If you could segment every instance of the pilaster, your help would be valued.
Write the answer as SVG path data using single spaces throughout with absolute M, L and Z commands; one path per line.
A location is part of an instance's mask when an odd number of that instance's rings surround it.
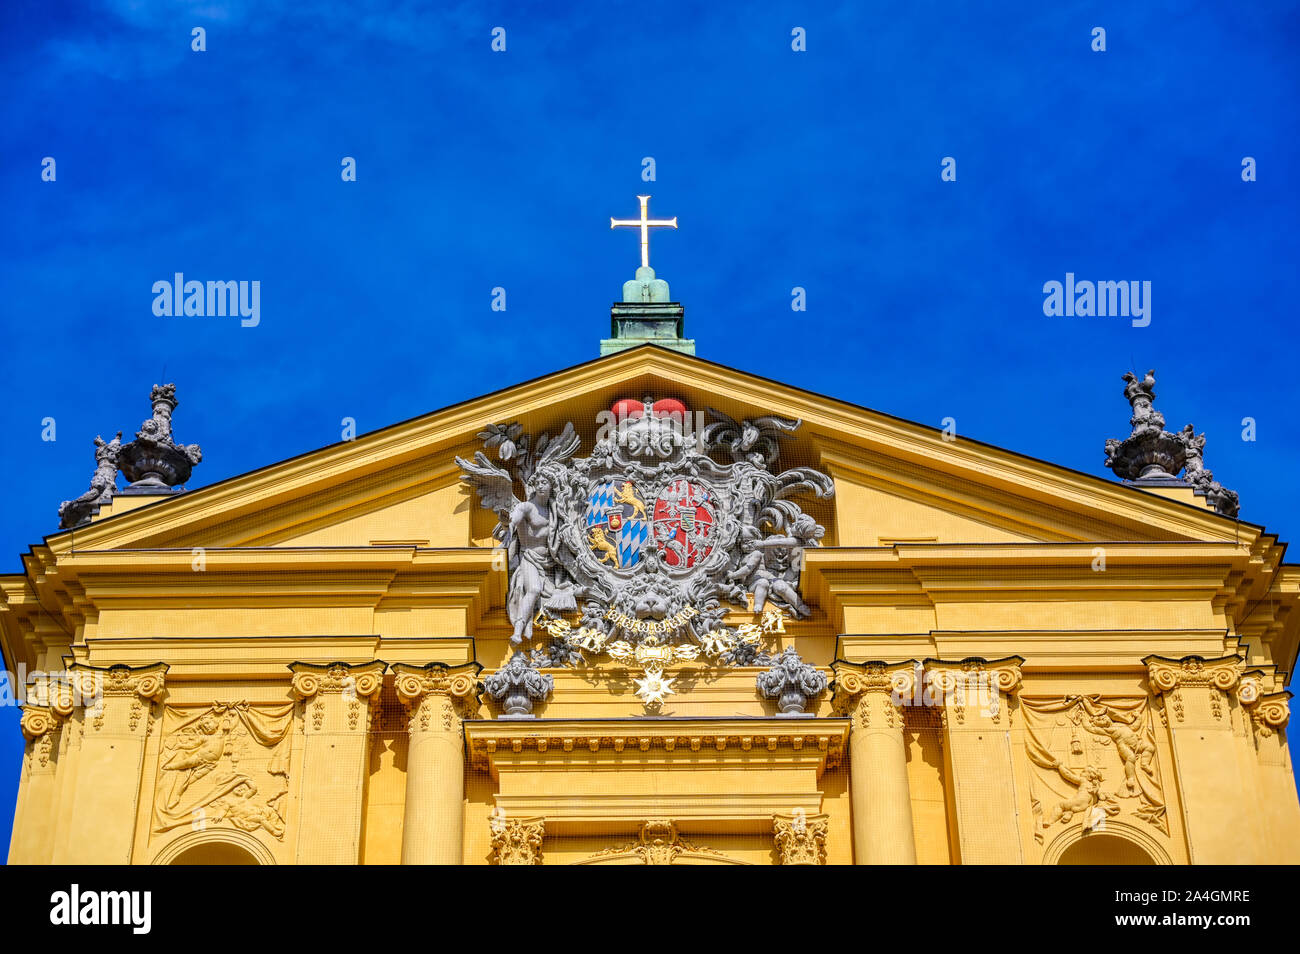
M 945 757 L 952 790 L 962 864 L 1020 864 L 1025 861 L 1018 818 L 1010 726 L 1010 700 L 1020 685 L 1022 657 L 1015 656 L 994 660 L 970 658 L 957 661 L 925 660 L 926 695 L 942 707 Z
M 137 815 L 145 745 L 155 720 L 154 705 L 163 695 L 167 665 L 163 663 L 134 668 L 122 665 L 101 668 L 75 663 L 69 667 L 75 686 L 77 709 L 74 718 L 81 737 L 75 777 L 71 782 L 71 803 L 65 820 L 67 836 L 59 838 L 54 863 L 81 864 L 130 864 Z
M 1289 721 L 1291 693 L 1286 691 L 1263 693 L 1259 679 L 1246 676 L 1238 686 L 1237 697 L 1245 714 L 1257 760 L 1256 767 L 1259 775 L 1265 851 L 1261 861 L 1273 864 L 1294 864 L 1300 861 L 1300 808 L 1285 729 Z
M 1238 704 L 1232 692 L 1239 684 L 1242 661 L 1236 656 L 1208 659 L 1195 655 L 1176 659 L 1150 655 L 1144 659 L 1151 691 L 1160 698 L 1170 735 L 1189 845 L 1189 857 L 1193 864 L 1253 863 L 1260 860 L 1263 848 L 1257 813 L 1243 808 L 1251 803 L 1249 787 L 1240 770 L 1239 745 L 1233 731 L 1233 710 Z
M 55 823 L 57 818 L 57 785 L 58 753 L 65 720 L 52 706 L 28 705 L 23 708 L 19 726 L 26 742 L 8 859 L 10 864 L 48 864 L 52 859 Z

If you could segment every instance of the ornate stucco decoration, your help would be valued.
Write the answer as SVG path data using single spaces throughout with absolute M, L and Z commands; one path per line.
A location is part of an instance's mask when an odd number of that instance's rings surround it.
M 950 662 L 931 658 L 924 661 L 924 678 L 928 697 L 943 705 L 943 718 L 952 720 L 959 727 L 967 724 L 968 718 L 973 722 L 986 718 L 999 725 L 1007 708 L 1007 702 L 1021 685 L 1023 657 L 1013 656 L 998 660 L 971 658 Z
M 303 703 L 304 719 L 304 731 L 317 732 L 324 731 L 328 709 L 325 696 L 338 697 L 343 704 L 343 715 L 348 731 L 368 731 L 370 715 L 368 700 L 381 689 L 386 662 L 376 661 L 355 666 L 340 662 L 320 665 L 297 662 L 290 665 L 293 674 L 291 686 L 294 696 Z
M 62 502 L 58 510 L 61 528 L 72 528 L 87 522 L 104 506 L 110 503 L 116 490 L 116 478 L 119 460 L 121 432 L 119 431 L 111 442 L 105 442 L 99 435 L 95 439 L 96 469 L 91 479 L 89 489 L 76 499 Z
M 834 493 L 831 478 L 809 467 L 772 471 L 778 439 L 796 430 L 800 422 L 769 417 L 738 423 L 715 412 L 717 422 L 692 439 L 682 425 L 687 409 L 675 399 L 617 401 L 588 458 L 574 458 L 581 442 L 570 422 L 556 435 L 527 436 L 517 423 L 493 424 L 479 435 L 498 461 L 479 451 L 472 462 L 457 457 L 463 477 L 499 519 L 494 535 L 506 552 L 509 577 L 507 607 L 516 646 L 532 639 L 535 627 L 544 628 L 549 644 L 533 652 L 537 664 L 570 665 L 582 663 L 584 651 L 635 662 L 638 648 L 651 649 L 651 663 L 674 661 L 693 651 L 727 666 L 768 661 L 760 646 L 763 635 L 781 630 L 785 613 L 802 619 L 811 613 L 797 591 L 804 549 L 818 545 L 825 530 L 790 498 L 803 493 L 826 499 Z M 652 705 L 672 688 L 648 668 L 643 700 Z M 757 621 L 732 628 L 724 625 L 728 604 L 753 611 Z
M 161 834 L 183 826 L 195 830 L 228 825 L 251 834 L 262 831 L 281 841 L 285 835 L 284 800 L 289 793 L 290 733 L 294 704 L 256 705 L 243 702 L 215 703 L 205 709 L 168 706 L 165 711 L 154 814 L 154 831 Z
M 151 393 L 152 417 L 144 421 L 134 441 L 121 447 L 119 455 L 119 468 L 128 482 L 127 489 L 135 491 L 166 491 L 183 484 L 189 479 L 193 466 L 202 461 L 202 452 L 198 444 L 181 446 L 173 440 L 171 424 L 173 411 L 178 405 L 175 395 L 175 384 L 154 385 Z
M 23 707 L 20 723 L 20 729 L 23 736 L 30 745 L 30 756 L 33 762 L 43 768 L 49 765 L 53 752 L 54 743 L 61 720 L 58 714 L 49 707 L 29 704 Z
M 1127 811 L 1167 835 L 1169 831 L 1151 708 L 1148 699 L 1105 699 L 1092 695 L 1067 697 L 1051 700 L 1020 698 L 1026 726 L 1026 751 L 1031 767 L 1031 801 L 1035 822 L 1035 839 L 1041 843 L 1046 829 L 1078 823 L 1087 831 L 1103 830 L 1107 820 Z
M 1184 469 L 1183 480 L 1208 500 L 1217 512 L 1235 517 L 1240 509 L 1237 493 L 1222 487 L 1204 465 L 1205 435 L 1197 435 L 1190 424 L 1178 433 L 1167 432 L 1163 415 L 1154 409 L 1155 387 L 1154 370 L 1149 370 L 1141 380 L 1131 372 L 1124 373 L 1125 388 L 1124 393 L 1132 408 L 1130 436 L 1122 440 L 1109 439 L 1105 442 L 1106 464 L 1120 478 L 1127 481 L 1150 481 L 1175 483 Z
M 132 734 L 148 734 L 154 717 L 153 704 L 163 696 L 168 665 L 162 663 L 136 668 L 120 665 L 101 668 L 75 663 L 69 667 L 74 681 L 73 697 L 84 701 L 85 731 L 98 732 L 112 721 L 118 730 L 125 729 Z
M 532 718 L 533 703 L 545 700 L 553 692 L 554 680 L 553 675 L 540 673 L 523 652 L 515 652 L 506 666 L 484 679 L 484 689 L 490 697 L 502 704 L 504 711 L 500 717 L 509 719 Z
M 1265 694 L 1261 681 L 1256 674 L 1242 678 L 1237 688 L 1237 698 L 1247 713 L 1255 730 L 1260 736 L 1267 738 L 1286 727 L 1289 721 L 1289 703 L 1291 694 L 1286 691 Z
M 542 865 L 542 849 L 544 837 L 544 820 L 540 818 L 508 819 L 498 809 L 490 818 L 491 836 L 491 863 L 498 865 Z
M 674 822 L 666 819 L 657 819 L 645 822 L 640 829 L 638 841 L 630 843 L 611 846 L 584 860 L 583 864 L 611 864 L 672 865 L 697 861 L 733 863 L 726 855 L 707 847 L 695 844 L 681 837 Z
M 451 731 L 459 726 L 458 719 L 469 717 L 477 707 L 477 694 L 483 688 L 476 678 L 482 667 L 477 663 L 452 666 L 437 662 L 421 667 L 405 664 L 394 664 L 394 689 L 409 713 L 408 730 L 413 733 L 441 727 L 443 731 Z
M 829 829 L 829 816 L 825 814 L 810 816 L 797 808 L 791 815 L 774 815 L 773 824 L 774 842 L 781 865 L 826 865 L 826 840 Z
M 1228 693 L 1237 686 L 1241 673 L 1240 661 L 1236 656 L 1208 660 L 1198 656 L 1191 656 L 1181 659 L 1152 656 L 1142 660 L 1148 667 L 1148 680 L 1153 691 L 1164 698 L 1166 712 L 1172 711 L 1176 725 L 1185 722 L 1189 716 L 1184 689 L 1200 689 L 1207 690 L 1209 712 L 1215 721 L 1221 721 L 1227 713 Z
M 815 714 L 806 711 L 812 700 L 826 690 L 828 683 L 827 677 L 816 668 L 804 662 L 795 648 L 791 646 L 774 659 L 772 668 L 756 676 L 757 689 L 764 698 L 777 699 L 781 717 L 811 717 Z

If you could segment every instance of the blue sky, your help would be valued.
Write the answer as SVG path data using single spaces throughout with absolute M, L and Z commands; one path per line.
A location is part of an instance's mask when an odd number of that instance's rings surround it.
M 634 216 L 638 191 L 681 227 L 652 241 L 652 262 L 682 303 L 702 357 L 929 424 L 953 417 L 960 433 L 1104 477 L 1102 442 L 1128 433 L 1121 372 L 1157 368 L 1159 406 L 1174 429 L 1190 421 L 1208 434 L 1207 465 L 1242 497 L 1242 516 L 1290 539 L 1300 534 L 1292 477 L 1300 467 L 1293 351 L 1297 274 L 1300 10 L 1285 3 L 716 4 L 309 4 L 277 0 L 78 3 L 7 1 L 0 12 L 0 283 L 4 313 L 0 414 L 10 465 L 0 523 L 0 571 L 15 571 L 25 547 L 56 529 L 58 502 L 83 492 L 93 466 L 92 437 L 139 427 L 152 383 L 178 383 L 177 438 L 205 449 L 192 488 L 339 440 L 342 417 L 366 431 L 594 357 L 613 301 L 638 262 L 634 236 L 609 232 L 608 216 Z M 151 285 L 179 271 L 191 278 L 261 281 L 261 324 L 244 329 L 237 319 L 155 317 Z M 1043 316 L 1044 281 L 1082 278 L 1152 282 L 1152 323 L 1142 329 L 1121 318 Z M 0 711 L 0 824 L 7 828 L 21 746 L 13 708 Z M 806 288 L 808 312 L 791 313 L 792 287 Z M 357 182 L 340 180 L 341 157 L 357 159 Z M 506 288 L 507 311 L 490 311 L 492 288 Z M 957 159 L 957 181 L 939 179 L 944 156 Z M 1241 181 L 1244 156 L 1257 159 L 1258 181 Z M 657 182 L 640 180 L 644 156 L 655 157 Z M 1257 441 L 1242 441 L 1242 417 L 1257 420 Z M 192 28 L 206 29 L 206 52 L 191 51 Z M 806 29 L 807 51 L 791 50 L 792 28 Z M 43 418 L 56 419 L 57 441 L 41 441 Z M 1090 49 L 1095 26 L 1106 28 L 1106 52 Z M 506 52 L 489 48 L 496 26 L 506 29 Z M 40 179 L 45 156 L 56 160 L 56 181 Z

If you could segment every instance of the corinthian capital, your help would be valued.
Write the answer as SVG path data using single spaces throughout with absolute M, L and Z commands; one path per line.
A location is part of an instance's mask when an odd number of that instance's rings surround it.
M 544 820 L 540 818 L 508 819 L 498 814 L 491 819 L 491 835 L 492 863 L 499 865 L 542 865 L 542 848 L 544 836 Z
M 809 816 L 798 810 L 790 815 L 774 814 L 773 827 L 775 845 L 782 865 L 826 865 L 826 839 L 829 831 L 828 814 Z

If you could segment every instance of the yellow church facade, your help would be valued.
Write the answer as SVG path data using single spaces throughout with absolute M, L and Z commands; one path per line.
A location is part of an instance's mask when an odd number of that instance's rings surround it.
M 1300 567 L 1283 563 L 1284 544 L 1262 527 L 1225 517 L 1206 494 L 1180 480 L 1115 480 L 1086 475 L 647 344 L 205 487 L 115 494 L 83 521 L 30 547 L 21 572 L 0 577 L 0 637 L 9 669 L 26 668 L 25 753 L 9 862 L 87 864 L 851 864 L 1288 863 L 1300 858 L 1300 809 L 1285 733 L 1300 627 Z

